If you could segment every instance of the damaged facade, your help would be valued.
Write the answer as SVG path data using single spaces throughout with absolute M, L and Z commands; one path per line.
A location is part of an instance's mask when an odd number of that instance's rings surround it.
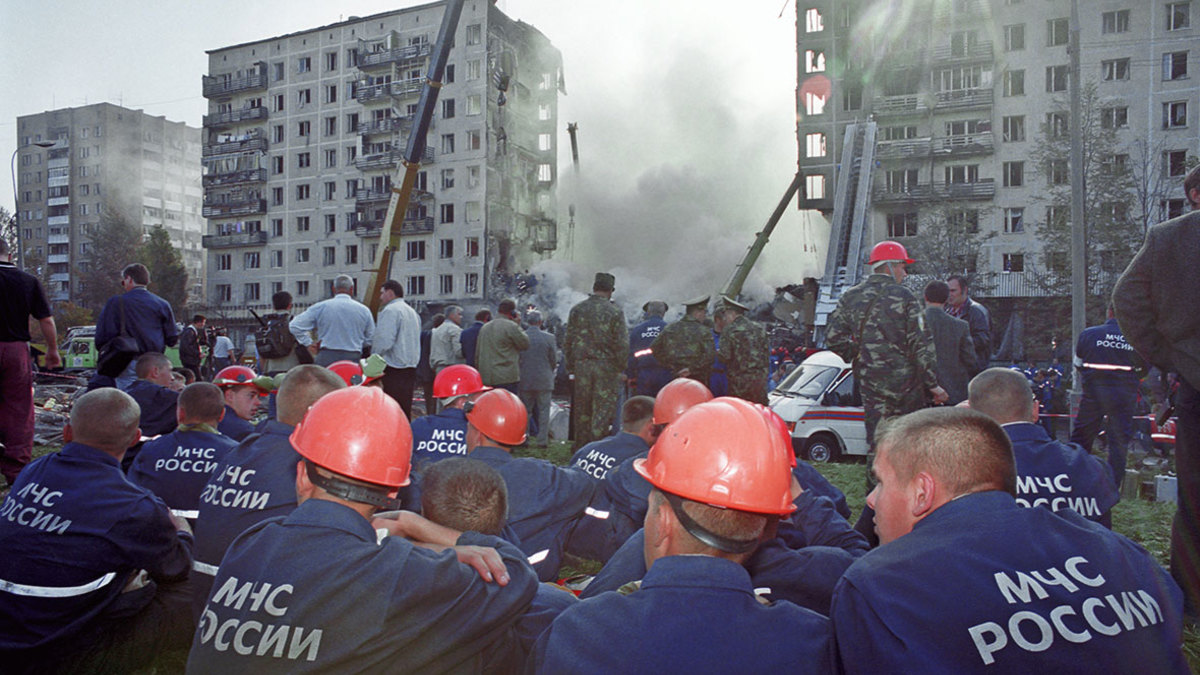
M 204 215 L 209 220 L 207 310 L 229 321 L 249 318 L 247 309 L 266 310 L 275 291 L 289 290 L 298 310 L 330 296 L 335 275 L 350 273 L 364 290 L 378 260 L 381 232 L 394 181 L 398 177 L 443 12 L 443 3 L 431 3 L 209 52 L 209 74 L 202 79 L 210 113 L 204 117 Z M 401 225 L 401 239 L 389 276 L 403 283 L 410 303 L 481 303 L 507 278 L 549 255 L 556 248 L 557 98 L 562 82 L 561 56 L 545 36 L 527 24 L 510 19 L 489 2 L 467 2 L 459 22 L 413 195 Z

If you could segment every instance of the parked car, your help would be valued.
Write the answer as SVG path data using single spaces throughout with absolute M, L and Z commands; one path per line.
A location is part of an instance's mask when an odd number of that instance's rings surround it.
M 864 416 L 861 400 L 855 388 L 852 367 L 833 352 L 821 351 L 809 356 L 773 390 L 769 393 L 769 405 L 787 424 L 791 432 L 793 447 L 804 458 L 813 462 L 830 462 L 844 456 L 868 454 Z
M 64 341 L 60 346 L 60 352 L 62 360 L 62 368 L 68 372 L 81 372 L 95 370 L 98 353 L 95 343 L 95 326 L 83 326 L 70 329 Z M 181 366 L 178 347 L 166 347 L 165 353 L 174 368 Z

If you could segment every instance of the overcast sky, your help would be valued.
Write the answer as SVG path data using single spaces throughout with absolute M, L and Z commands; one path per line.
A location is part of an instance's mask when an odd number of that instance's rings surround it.
M 560 155 L 559 204 L 578 201 L 575 261 L 581 265 L 622 268 L 650 280 L 663 275 L 655 261 L 673 254 L 675 262 L 709 260 L 720 267 L 720 284 L 767 218 L 795 172 L 795 5 L 781 0 L 529 0 L 499 0 L 501 10 L 538 28 L 563 52 L 567 96 L 560 99 L 560 145 L 566 150 L 565 122 L 578 122 L 582 167 L 576 183 L 566 151 Z M 5 0 L 0 3 L 0 24 L 8 28 L 0 45 L 0 157 L 9 160 L 16 147 L 16 116 L 106 101 L 199 127 L 207 106 L 200 92 L 208 50 L 316 27 L 355 15 L 362 16 L 423 3 L 402 0 L 349 0 L 335 4 L 310 0 L 207 0 L 203 2 L 163 2 L 159 0 Z M 760 286 L 787 283 L 814 272 L 803 250 L 823 237 L 827 226 L 790 208 L 765 256 Z M 7 168 L 0 184 L 0 204 L 13 209 L 11 174 Z M 618 220 L 639 240 L 613 235 Z M 686 280 L 670 285 L 670 292 L 683 292 Z

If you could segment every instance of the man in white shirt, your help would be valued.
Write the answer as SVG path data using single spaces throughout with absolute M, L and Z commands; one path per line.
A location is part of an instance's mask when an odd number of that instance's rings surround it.
M 332 298 L 314 304 L 289 322 L 289 329 L 296 339 L 314 355 L 314 361 L 317 365 L 326 366 L 341 360 L 358 361 L 362 356 L 364 345 L 370 345 L 375 323 L 370 311 L 366 306 L 354 299 L 354 279 L 348 275 L 342 274 L 335 277 Z M 318 335 L 315 343 L 310 333 L 315 330 Z
M 379 312 L 374 334 L 373 353 L 381 355 L 387 364 L 382 380 L 383 390 L 399 403 L 407 416 L 411 417 L 411 411 L 416 370 L 420 355 L 420 318 L 416 311 L 403 300 L 403 289 L 400 283 L 394 280 L 388 280 L 382 286 L 380 293 L 382 307 Z
M 432 331 L 430 349 L 430 365 L 435 375 L 444 368 L 451 365 L 465 363 L 460 337 L 462 332 L 463 308 L 456 305 L 449 305 L 444 311 L 445 321 Z

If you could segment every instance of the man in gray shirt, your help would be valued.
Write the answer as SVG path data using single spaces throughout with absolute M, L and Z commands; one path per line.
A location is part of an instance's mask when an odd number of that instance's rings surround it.
M 369 345 L 374 331 L 374 320 L 369 309 L 363 304 L 354 299 L 354 279 L 348 275 L 342 274 L 335 278 L 333 288 L 334 296 L 311 306 L 301 314 L 290 321 L 289 329 L 298 341 L 314 355 L 314 363 L 325 367 L 339 360 L 356 360 L 361 359 L 364 345 Z M 315 343 L 310 333 L 315 330 L 317 339 Z
M 528 326 L 526 333 L 530 345 L 528 349 L 520 353 L 519 362 L 520 370 L 519 395 L 526 408 L 530 412 L 531 430 L 536 428 L 536 446 L 547 447 L 549 436 L 549 415 L 551 398 L 557 364 L 556 343 L 553 335 L 541 330 L 543 319 L 541 312 L 532 309 L 526 313 L 525 319 Z
M 430 343 L 430 365 L 435 375 L 447 366 L 456 364 L 465 363 L 462 344 L 460 338 L 462 332 L 463 308 L 456 305 L 449 305 L 444 311 L 445 321 L 432 331 Z

